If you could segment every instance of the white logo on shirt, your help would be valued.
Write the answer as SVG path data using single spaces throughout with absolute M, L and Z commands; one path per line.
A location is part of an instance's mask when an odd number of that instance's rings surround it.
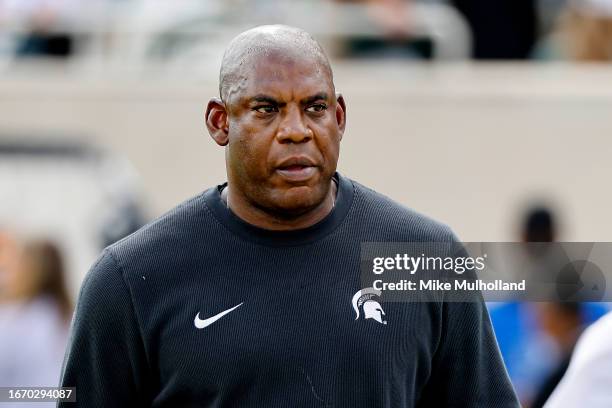
M 373 319 L 382 324 L 387 324 L 387 321 L 382 319 L 385 313 L 380 304 L 372 298 L 381 296 L 381 291 L 375 289 L 370 287 L 362 289 L 355 294 L 352 299 L 352 304 L 356 314 L 355 320 L 358 320 L 360 316 L 360 307 L 363 309 L 364 319 Z
M 199 311 L 194 320 L 194 324 L 197 329 L 202 329 L 210 325 L 229 313 L 241 306 L 244 303 L 241 303 L 237 305 L 220 313 L 209 318 L 203 320 L 199 318 Z

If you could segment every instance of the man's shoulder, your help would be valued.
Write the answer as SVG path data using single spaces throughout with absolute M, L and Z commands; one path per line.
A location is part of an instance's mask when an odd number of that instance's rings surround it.
M 198 236 L 210 231 L 215 222 L 213 217 L 208 208 L 204 198 L 208 190 L 184 201 L 131 234 L 109 246 L 107 250 L 120 260 L 128 256 L 132 258 L 151 254 L 157 252 L 171 253 L 171 249 L 184 247 L 198 240 Z
M 355 188 L 356 211 L 360 221 L 365 223 L 369 227 L 374 229 L 382 235 L 379 239 L 403 241 L 436 242 L 443 241 L 447 242 L 456 241 L 457 238 L 449 226 L 417 211 L 401 204 L 386 196 L 356 181 L 351 180 Z

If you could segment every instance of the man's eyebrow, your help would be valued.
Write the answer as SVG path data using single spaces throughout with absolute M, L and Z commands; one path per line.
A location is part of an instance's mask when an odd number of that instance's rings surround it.
M 328 101 L 328 94 L 324 92 L 321 92 L 306 98 L 302 99 L 300 103 L 303 105 L 307 105 L 318 100 L 323 100 Z
M 249 103 L 257 102 L 262 103 L 268 103 L 276 105 L 281 105 L 281 103 L 274 98 L 270 96 L 262 94 L 258 94 L 251 98 L 249 98 Z

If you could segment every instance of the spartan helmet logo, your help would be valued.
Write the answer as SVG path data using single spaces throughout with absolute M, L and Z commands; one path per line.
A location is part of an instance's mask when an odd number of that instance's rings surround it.
M 364 288 L 357 292 L 352 299 L 352 304 L 356 314 L 355 320 L 359 320 L 360 313 L 359 308 L 362 307 L 365 319 L 373 319 L 382 324 L 387 324 L 387 321 L 382 319 L 385 313 L 379 303 L 372 298 L 381 296 L 381 291 L 371 288 Z

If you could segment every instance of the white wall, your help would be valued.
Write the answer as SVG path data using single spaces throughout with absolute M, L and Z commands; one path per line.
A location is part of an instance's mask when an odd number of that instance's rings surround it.
M 428 65 L 336 62 L 335 68 L 336 87 L 345 94 L 348 106 L 348 129 L 342 144 L 340 169 L 348 175 L 416 209 L 450 224 L 464 241 L 515 240 L 519 211 L 532 199 L 544 198 L 553 202 L 563 218 L 563 238 L 567 240 L 612 240 L 610 225 L 612 159 L 612 67 L 601 66 L 527 65 Z M 18 70 L 0 77 L 0 134 L 48 132 L 76 134 L 126 155 L 140 174 L 153 216 L 161 213 L 182 200 L 224 179 L 223 152 L 208 137 L 203 121 L 203 110 L 209 97 L 217 94 L 216 65 L 207 72 L 192 74 L 149 72 L 76 73 L 68 69 L 46 71 Z

